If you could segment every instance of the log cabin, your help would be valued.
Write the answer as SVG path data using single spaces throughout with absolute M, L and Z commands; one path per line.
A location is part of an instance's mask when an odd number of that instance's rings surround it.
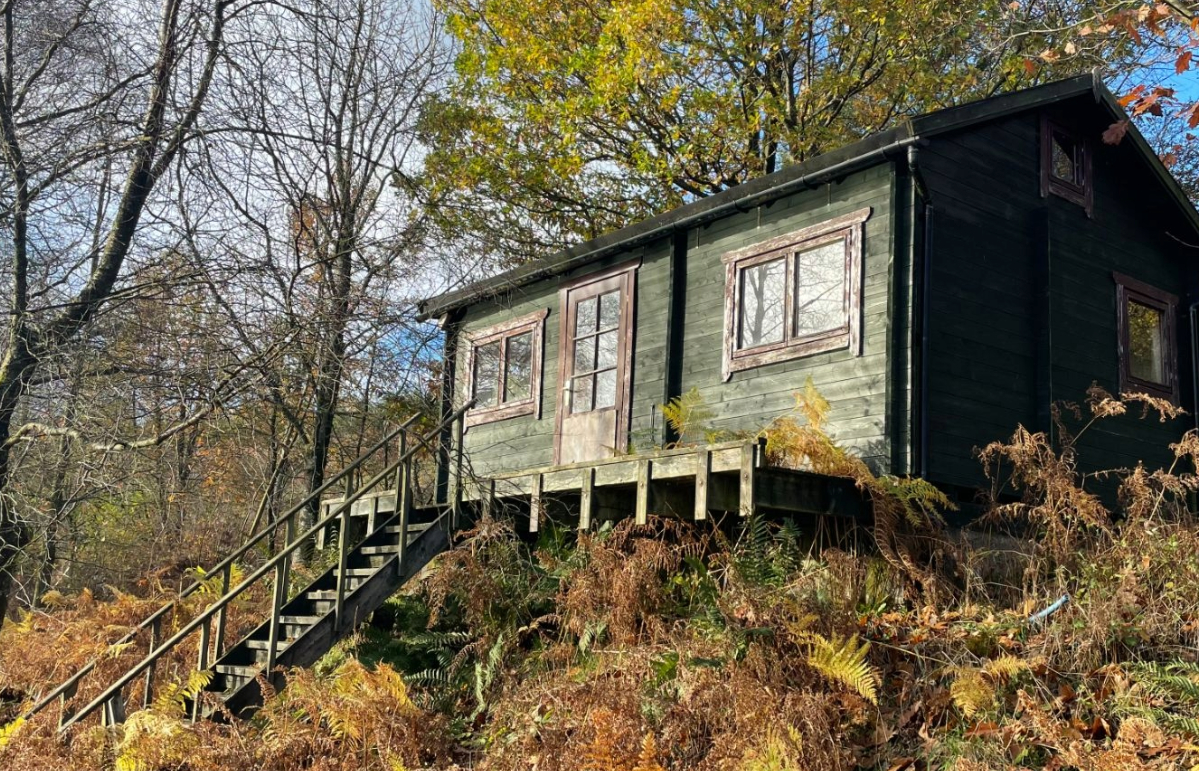
M 681 508 L 665 491 L 686 480 L 697 519 L 716 509 L 766 507 L 825 513 L 838 506 L 836 490 L 796 489 L 795 475 L 773 475 L 753 452 L 732 446 L 678 449 L 659 407 L 693 388 L 702 396 L 716 429 L 752 433 L 794 407 L 794 394 L 809 377 L 831 405 L 829 433 L 880 473 L 924 477 L 965 502 L 985 483 L 975 448 L 1010 436 L 1017 425 L 1050 432 L 1052 404 L 1082 400 L 1093 382 L 1114 393 L 1136 391 L 1166 398 L 1193 413 L 1199 212 L 1134 125 L 1114 144 L 1103 135 L 1128 117 L 1099 78 L 1084 75 L 903 120 L 892 129 L 421 303 L 421 316 L 438 321 L 445 334 L 444 413 L 475 400 L 449 441 L 458 457 L 442 476 L 459 499 L 523 498 L 532 504 L 529 528 L 535 530 L 552 491 L 570 501 L 557 511 L 585 526 L 604 506 L 599 489 L 628 490 L 639 517 L 659 505 Z M 1128 417 L 1107 421 L 1086 434 L 1081 453 L 1096 468 L 1168 461 L 1168 445 L 1195 423 L 1187 417 L 1161 422 Z

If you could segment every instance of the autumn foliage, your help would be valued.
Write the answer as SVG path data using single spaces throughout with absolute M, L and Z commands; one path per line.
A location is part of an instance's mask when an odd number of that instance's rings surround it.
M 190 684 L 186 658 L 176 663 L 176 687 L 120 728 L 76 727 L 66 742 L 53 737 L 53 714 L 24 725 L 10 723 L 22 704 L 60 674 L 99 652 L 105 667 L 118 668 L 121 652 L 105 647 L 155 603 L 125 595 L 103 604 L 85 595 L 56 598 L 55 607 L 0 632 L 0 670 L 7 700 L 0 766 L 25 769 L 448 769 L 582 771 L 923 769 L 1189 769 L 1199 763 L 1199 524 L 1185 503 L 1199 482 L 1193 471 L 1199 438 L 1189 432 L 1174 448 L 1177 463 L 1166 469 L 1085 470 L 1081 440 L 1102 421 L 1173 413 L 1173 406 L 1133 394 L 1117 398 L 1093 388 L 1085 405 L 1061 405 L 1055 441 L 1024 429 L 980 452 L 1000 496 L 981 523 L 959 535 L 934 522 L 936 501 L 928 497 L 924 532 L 894 503 L 905 529 L 888 537 L 904 541 L 932 532 L 953 556 L 959 588 L 953 595 L 920 582 L 880 549 L 844 550 L 810 537 L 794 524 L 760 519 L 708 528 L 662 518 L 638 527 L 630 518 L 576 536 L 551 528 L 531 547 L 500 519 L 481 520 L 412 593 L 393 600 L 370 629 L 291 682 L 251 723 L 189 725 L 177 707 Z M 802 409 L 773 433 L 772 458 L 833 463 L 837 448 Z M 896 485 L 844 460 L 871 497 Z

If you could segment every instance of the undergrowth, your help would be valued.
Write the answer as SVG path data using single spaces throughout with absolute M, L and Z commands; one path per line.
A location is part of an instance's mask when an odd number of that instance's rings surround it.
M 753 517 L 730 540 L 721 531 L 661 517 L 639 527 L 631 519 L 578 535 L 548 527 L 535 545 L 522 540 L 507 521 L 484 519 L 417 585 L 389 602 L 368 627 L 292 682 L 250 723 L 189 725 L 179 709 L 196 686 L 181 663 L 176 687 L 119 728 L 80 727 L 64 743 L 53 737 L 53 714 L 13 725 L 20 704 L 120 635 L 150 603 L 121 594 L 113 603 L 59 597 L 61 608 L 0 631 L 0 674 L 9 708 L 0 735 L 0 767 L 19 769 L 377 769 L 460 768 L 551 771 L 807 771 L 852 769 L 984 771 L 1017 768 L 1091 771 L 1199 768 L 1199 526 L 1188 507 L 1199 440 L 1190 432 L 1174 446 L 1174 466 L 1084 472 L 1078 457 L 1086 432 L 1136 406 L 1170 418 L 1174 408 L 1138 395 L 1115 398 L 1094 389 L 1086 406 L 1059 410 L 1055 440 L 1024 429 L 979 453 L 995 486 L 994 504 L 980 528 L 992 531 L 989 541 L 951 536 L 940 517 L 949 502 L 923 483 L 878 476 L 827 436 L 827 403 L 807 388 L 793 413 L 764 429 L 771 462 L 853 478 L 875 507 L 875 548 L 859 554 L 817 546 L 798 525 Z

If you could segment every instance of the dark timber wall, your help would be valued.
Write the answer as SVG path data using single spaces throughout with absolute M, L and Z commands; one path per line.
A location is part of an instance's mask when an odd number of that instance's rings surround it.
M 683 362 L 681 384 L 683 392 L 695 386 L 717 414 L 716 426 L 732 430 L 755 430 L 795 407 L 795 395 L 809 376 L 831 405 L 830 430 L 834 437 L 868 460 L 875 468 L 886 471 L 892 463 L 892 426 L 907 426 L 903 416 L 891 415 L 888 358 L 893 320 L 888 313 L 888 293 L 894 249 L 892 213 L 893 175 L 891 164 L 881 164 L 836 182 L 784 198 L 762 207 L 687 232 L 686 311 L 682 335 Z M 730 251 L 865 208 L 873 209 L 865 225 L 863 248 L 862 356 L 843 349 L 733 373 L 728 383 L 721 383 L 725 270 L 720 256 Z M 899 444 L 906 445 L 906 429 L 897 433 Z
M 1104 146 L 1099 137 L 1111 120 L 1084 99 L 1059 105 L 1054 117 L 1084 132 L 1093 150 L 1094 208 L 1091 218 L 1080 205 L 1040 191 L 1040 113 L 1028 112 L 936 138 L 920 153 L 920 167 L 930 190 L 933 209 L 931 270 L 929 290 L 928 405 L 929 419 L 928 476 L 935 481 L 973 487 L 983 482 L 973 449 L 993 440 L 1007 438 L 1019 423 L 1033 430 L 1051 430 L 1049 404 L 1061 400 L 1083 402 L 1092 381 L 1114 393 L 1119 387 L 1115 270 L 1179 295 L 1178 342 L 1182 405 L 1191 408 L 1190 332 L 1186 317 L 1190 271 L 1182 247 L 1168 234 L 1186 235 L 1181 218 L 1129 146 Z M 1127 465 L 1137 461 L 1168 462 L 1166 446 L 1192 424 L 1186 418 L 1165 423 L 1128 417 L 1104 422 L 1088 432 L 1081 445 L 1083 462 L 1091 468 Z
M 891 425 L 900 426 L 900 446 L 906 447 L 908 430 L 905 415 L 893 415 L 887 399 L 894 396 L 888 365 L 893 330 L 888 308 L 893 251 L 892 167 L 884 164 L 831 183 L 660 241 L 648 247 L 618 254 L 562 277 L 544 280 L 467 308 L 454 334 L 479 329 L 535 311 L 549 309 L 545 330 L 540 420 L 529 415 L 468 427 L 463 442 L 472 470 L 478 473 L 518 470 L 552 463 L 554 421 L 558 389 L 559 289 L 565 282 L 639 256 L 642 262 L 636 278 L 632 384 L 629 437 L 634 447 L 660 444 L 666 437 L 659 407 L 672 396 L 696 386 L 717 414 L 717 428 L 753 431 L 794 407 L 794 392 L 802 388 L 809 374 L 832 406 L 830 421 L 833 434 L 885 471 L 892 463 Z M 721 383 L 725 269 L 720 256 L 729 251 L 864 208 L 872 207 L 863 242 L 863 355 L 857 358 L 844 349 L 733 374 L 729 382 Z M 456 352 L 459 398 L 465 398 L 465 348 Z

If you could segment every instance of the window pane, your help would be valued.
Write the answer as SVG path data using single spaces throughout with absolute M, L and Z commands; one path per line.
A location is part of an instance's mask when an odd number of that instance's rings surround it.
M 1162 330 L 1162 312 L 1156 309 L 1136 302 L 1129 302 L 1128 309 L 1129 357 L 1130 374 L 1137 379 L 1154 383 L 1165 384 L 1164 349 Z
M 574 378 L 573 383 L 571 406 L 571 413 L 581 413 L 590 411 L 592 409 L 593 375 L 585 375 L 583 376 Z
M 800 337 L 838 329 L 846 325 L 847 321 L 845 290 L 846 278 L 846 244 L 842 239 L 838 241 L 799 253 L 796 258 L 796 335 Z
M 1071 138 L 1055 132 L 1052 138 L 1052 174 L 1057 178 L 1078 185 L 1082 185 L 1081 172 L 1078 163 L 1078 144 Z
M 616 391 L 616 370 L 608 370 L 596 374 L 595 389 L 595 409 L 600 409 L 613 407 L 615 403 Z
M 575 373 L 583 373 L 595 371 L 596 337 L 586 337 L 575 341 L 574 362 L 573 366 Z
M 617 290 L 600 296 L 599 301 L 600 305 L 599 312 L 600 317 L 599 322 L 599 329 L 611 329 L 615 328 L 619 325 L 620 305 L 620 292 Z
M 595 331 L 596 327 L 597 309 L 597 299 L 593 297 L 579 302 L 576 307 L 576 315 L 575 336 Z
M 614 368 L 617 362 L 618 340 L 618 332 L 614 330 L 608 332 L 602 333 L 597 336 L 597 364 L 596 369 L 601 369 Z
M 784 303 L 786 262 L 781 258 L 743 269 L 741 273 L 738 348 L 743 349 L 782 341 L 784 337 L 785 310 Z
M 507 339 L 504 386 L 504 402 L 509 402 L 525 400 L 531 395 L 532 367 L 532 332 L 526 332 Z
M 474 395 L 476 399 L 476 408 L 492 407 L 498 403 L 499 361 L 500 342 L 496 341 L 475 348 L 474 357 Z

